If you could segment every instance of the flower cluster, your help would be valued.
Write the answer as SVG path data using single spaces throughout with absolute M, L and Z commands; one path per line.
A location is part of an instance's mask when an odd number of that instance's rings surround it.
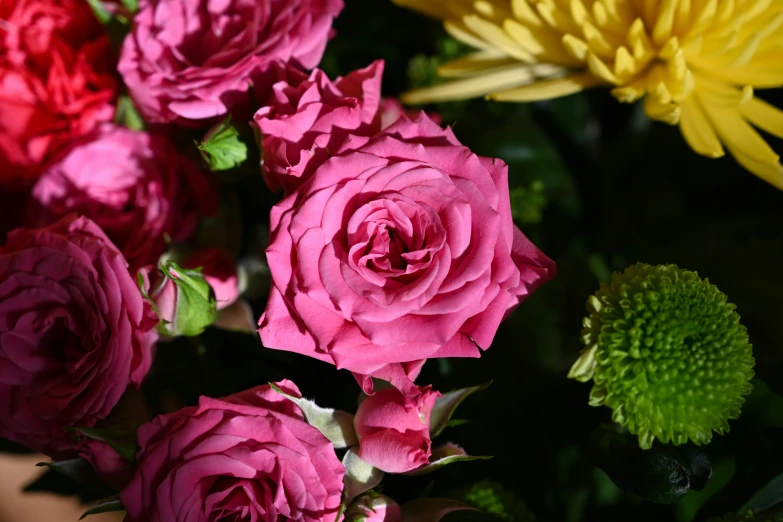
M 0 436 L 70 465 L 93 468 L 88 476 L 117 493 L 109 505 L 127 511 L 126 522 L 282 522 L 438 521 L 450 511 L 479 508 L 508 518 L 529 516 L 523 501 L 493 482 L 480 482 L 458 501 L 426 497 L 398 504 L 382 486 L 385 475 L 418 476 L 477 459 L 454 442 L 439 440 L 461 402 L 485 385 L 439 392 L 422 371 L 429 359 L 478 359 L 493 346 L 502 322 L 556 273 L 555 264 L 514 223 L 507 163 L 473 153 L 437 115 L 410 111 L 383 94 L 384 60 L 335 78 L 318 68 L 343 6 L 343 0 L 0 0 L 0 190 L 9 210 L 2 220 L 0 251 Z M 740 162 L 769 181 L 780 184 L 778 161 L 746 122 L 779 134 L 779 115 L 748 90 L 777 82 L 777 71 L 762 72 L 782 18 L 778 2 L 758 2 L 732 26 L 731 36 L 746 45 L 718 75 L 714 32 L 736 12 L 727 7 L 689 25 L 682 9 L 647 5 L 644 18 L 622 2 L 594 2 L 592 14 L 571 2 L 570 18 L 552 1 L 397 1 L 448 21 L 450 31 L 483 50 L 445 68 L 471 78 L 408 97 L 415 101 L 491 93 L 498 99 L 520 100 L 565 94 L 593 84 L 612 84 L 622 102 L 645 97 L 648 115 L 679 125 L 695 150 L 717 157 L 724 143 Z M 569 376 L 594 381 L 590 404 L 612 407 L 614 420 L 639 438 L 640 446 L 709 442 L 713 431 L 725 432 L 749 392 L 754 362 L 746 331 L 725 295 L 690 271 L 639 264 L 618 275 L 590 299 L 583 337 L 586 349 Z M 221 357 L 228 359 L 240 333 L 270 359 L 285 359 L 284 372 L 312 363 L 318 367 L 318 379 L 296 379 L 303 390 L 328 393 L 342 372 L 359 400 L 345 411 L 318 405 L 277 370 L 213 387 L 186 363 L 185 377 L 168 375 L 163 360 L 204 353 L 218 335 Z M 162 395 L 128 416 L 127 403 L 154 378 L 175 389 L 186 380 L 192 391 Z M 263 207 L 263 218 L 246 219 L 245 208 Z M 614 41 L 629 24 L 629 48 Z M 525 85 L 537 75 L 551 77 L 546 84 Z M 558 41 L 566 47 L 536 45 Z M 734 87 L 744 77 L 749 88 Z

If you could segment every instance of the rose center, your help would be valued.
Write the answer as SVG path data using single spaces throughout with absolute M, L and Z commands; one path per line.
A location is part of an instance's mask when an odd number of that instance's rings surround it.
M 445 233 L 437 213 L 431 208 L 419 204 L 406 198 L 392 196 L 373 201 L 357 210 L 348 225 L 349 263 L 352 268 L 374 283 L 380 283 L 377 277 L 390 278 L 403 282 L 415 278 L 417 274 L 430 266 L 436 253 L 442 248 L 445 238 Z

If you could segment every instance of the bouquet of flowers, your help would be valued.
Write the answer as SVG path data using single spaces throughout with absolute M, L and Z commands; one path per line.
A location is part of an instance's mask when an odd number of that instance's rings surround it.
M 781 227 L 777 188 L 783 188 L 783 166 L 758 129 L 783 138 L 783 113 L 753 90 L 783 85 L 783 3 L 774 0 L 209 0 L 0 0 L 0 433 L 2 450 L 40 453 L 44 474 L 26 490 L 79 495 L 87 516 L 123 510 L 126 522 L 387 522 L 588 520 L 783 520 L 783 400 L 780 396 L 780 291 Z M 649 120 L 678 125 L 692 151 L 713 159 L 731 153 L 709 196 L 682 177 L 685 164 L 710 168 Z M 670 262 L 686 263 L 727 282 L 758 333 L 756 356 L 735 304 L 708 279 Z M 704 200 L 716 201 L 738 237 L 710 237 L 712 208 Z M 767 279 L 737 271 L 754 247 L 770 262 Z M 758 196 L 736 209 L 721 205 L 739 185 Z M 608 87 L 622 106 L 605 106 L 605 93 L 566 97 L 591 87 Z M 663 144 L 667 153 L 643 152 L 638 144 Z M 768 183 L 737 175 L 738 164 Z M 744 217 L 748 215 L 765 216 L 766 229 Z

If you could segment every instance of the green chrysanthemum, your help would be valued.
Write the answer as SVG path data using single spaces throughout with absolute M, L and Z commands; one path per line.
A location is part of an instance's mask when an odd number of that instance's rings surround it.
M 690 440 L 699 445 L 711 441 L 713 431 L 722 434 L 729 429 L 728 420 L 738 418 L 744 395 L 750 394 L 754 362 L 748 336 L 733 305 L 718 288 L 696 274 L 673 265 L 652 266 L 640 263 L 612 276 L 611 284 L 601 284 L 599 291 L 587 300 L 588 316 L 583 322 L 582 340 L 586 348 L 569 373 L 569 377 L 585 382 L 592 378 L 594 383 L 589 401 L 592 406 L 604 405 L 613 409 L 613 420 L 638 435 L 641 448 L 650 448 L 655 437 L 665 443 L 683 444 Z
M 484 480 L 453 492 L 452 497 L 486 513 L 494 515 L 501 519 L 511 522 L 535 522 L 535 516 L 529 512 L 523 500 L 514 493 L 506 488 L 500 483 L 488 480 Z

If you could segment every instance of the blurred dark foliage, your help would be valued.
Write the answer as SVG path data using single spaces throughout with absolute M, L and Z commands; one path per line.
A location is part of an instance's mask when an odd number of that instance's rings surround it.
M 430 361 L 418 381 L 445 391 L 495 380 L 490 388 L 467 399 L 456 416 L 471 422 L 447 430 L 439 439 L 457 442 L 473 455 L 495 455 L 493 460 L 457 464 L 424 478 L 386 477 L 382 491 L 402 503 L 424 494 L 437 497 L 486 478 L 499 482 L 520 497 L 538 520 L 572 522 L 592 521 L 689 522 L 738 510 L 783 471 L 783 306 L 783 194 L 739 167 L 732 159 L 708 160 L 690 151 L 677 129 L 646 120 L 639 106 L 620 105 L 603 89 L 549 102 L 503 105 L 479 100 L 435 105 L 424 109 L 440 113 L 462 142 L 479 155 L 502 158 L 509 164 L 514 216 L 526 234 L 558 262 L 559 277 L 539 290 L 503 325 L 493 345 L 480 360 Z M 565 379 L 577 353 L 585 300 L 613 272 L 636 262 L 677 264 L 710 279 L 736 304 L 750 335 L 757 361 L 755 390 L 728 435 L 715 437 L 711 444 L 682 458 L 695 468 L 658 479 L 687 486 L 662 504 L 649 502 L 654 486 L 629 486 L 622 477 L 652 475 L 654 454 L 671 454 L 673 449 L 657 447 L 642 459 L 624 458 L 608 467 L 590 437 L 599 426 L 610 422 L 610 410 L 587 406 L 589 386 Z M 199 395 L 219 396 L 287 377 L 321 405 L 355 411 L 359 389 L 350 374 L 302 356 L 262 349 L 257 337 L 208 329 L 199 339 L 184 339 L 159 346 L 156 364 L 143 389 L 152 412 L 159 413 L 196 403 Z M 434 66 L 463 49 L 434 22 L 394 6 L 389 0 L 348 0 L 321 67 L 335 77 L 383 58 L 386 63 L 384 90 L 388 97 L 434 80 Z M 222 173 L 224 203 L 220 218 L 202 232 L 207 240 L 216 238 L 243 257 L 264 250 L 269 208 L 278 198 L 265 189 L 258 173 L 258 150 L 254 150 L 242 169 Z M 783 107 L 783 93 L 763 92 L 762 97 Z M 263 311 L 265 296 L 262 291 L 252 302 L 256 317 Z M 234 234 L 214 233 L 226 227 Z M 249 126 L 239 131 L 251 137 Z

